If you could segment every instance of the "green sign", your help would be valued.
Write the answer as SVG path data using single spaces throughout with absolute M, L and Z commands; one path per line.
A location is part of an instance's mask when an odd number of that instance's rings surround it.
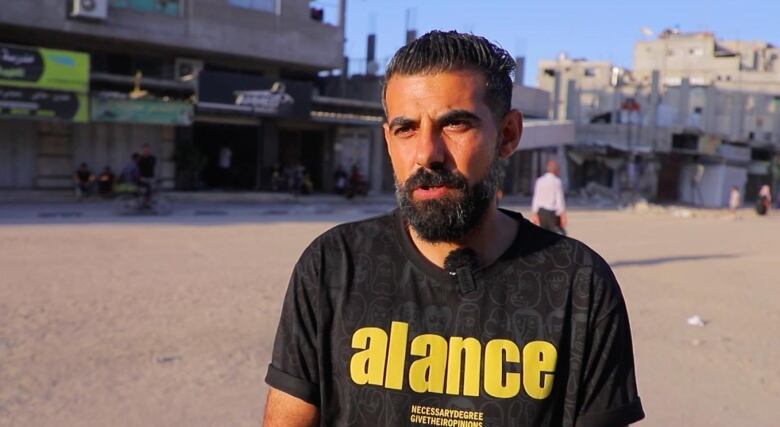
M 87 93 L 89 86 L 89 70 L 90 58 L 88 54 L 78 52 L 50 49 L 4 45 L 0 45 L 0 84 L 7 86 L 18 86 L 51 89 Z
M 110 0 L 109 5 L 113 8 L 125 8 L 143 12 L 150 12 L 173 16 L 179 16 L 180 8 L 180 0 Z
M 192 122 L 193 108 L 191 103 L 179 101 L 145 100 L 112 99 L 96 96 L 91 98 L 91 121 L 138 123 L 170 125 L 189 126 Z
M 0 117 L 44 119 L 55 119 L 86 123 L 88 119 L 88 106 L 86 94 L 73 92 L 30 87 L 0 86 Z

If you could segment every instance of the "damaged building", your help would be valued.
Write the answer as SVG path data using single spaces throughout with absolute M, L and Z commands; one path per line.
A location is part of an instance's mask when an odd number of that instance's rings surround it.
M 576 142 L 566 147 L 570 191 L 596 186 L 609 189 L 614 195 L 623 192 L 638 193 L 652 200 L 676 201 L 709 207 L 725 207 L 730 189 L 735 185 L 749 201 L 755 198 L 759 187 L 764 184 L 776 184 L 779 177 L 780 151 L 780 51 L 769 43 L 757 42 L 719 41 L 711 32 L 684 33 L 668 29 L 654 39 L 637 42 L 634 51 L 634 69 L 627 69 L 602 61 L 592 61 L 561 56 L 554 61 L 540 61 L 537 85 L 551 93 L 550 115 L 575 122 Z

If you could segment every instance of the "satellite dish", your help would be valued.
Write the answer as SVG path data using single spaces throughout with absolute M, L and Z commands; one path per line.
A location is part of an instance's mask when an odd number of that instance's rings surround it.
M 642 34 L 646 37 L 652 37 L 654 34 L 653 30 L 648 27 L 642 27 L 640 30 Z

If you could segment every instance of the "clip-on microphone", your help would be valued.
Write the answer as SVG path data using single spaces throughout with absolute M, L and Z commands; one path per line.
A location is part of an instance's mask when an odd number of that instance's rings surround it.
M 467 294 L 476 290 L 476 284 L 473 278 L 473 271 L 478 268 L 478 264 L 476 252 L 472 248 L 465 247 L 451 251 L 444 260 L 444 269 L 452 276 L 456 277 L 461 293 Z

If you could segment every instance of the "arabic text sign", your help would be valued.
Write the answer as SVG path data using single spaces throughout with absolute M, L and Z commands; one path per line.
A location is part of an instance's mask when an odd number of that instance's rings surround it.
M 58 119 L 79 122 L 86 122 L 88 117 L 86 95 L 74 92 L 24 87 L 0 86 L 0 117 L 33 118 Z
M 227 106 L 239 106 L 252 108 L 246 113 L 284 117 L 309 118 L 311 108 L 312 88 L 311 83 L 283 80 L 276 80 L 264 77 L 232 73 L 212 71 L 203 71 L 199 74 L 198 83 L 198 102 L 221 104 Z
M 236 91 L 236 105 L 252 106 L 254 112 L 269 114 L 279 114 L 281 107 L 294 104 L 295 102 L 294 98 L 285 92 L 281 91 L 263 90 L 265 91 Z
M 142 100 L 107 99 L 99 97 L 91 97 L 91 121 L 138 123 L 189 126 L 192 122 L 193 107 L 189 102 L 174 101 Z
M 35 87 L 84 93 L 88 92 L 89 76 L 89 55 L 85 53 L 50 49 L 4 45 L 0 44 L 0 84 L 11 86 Z

